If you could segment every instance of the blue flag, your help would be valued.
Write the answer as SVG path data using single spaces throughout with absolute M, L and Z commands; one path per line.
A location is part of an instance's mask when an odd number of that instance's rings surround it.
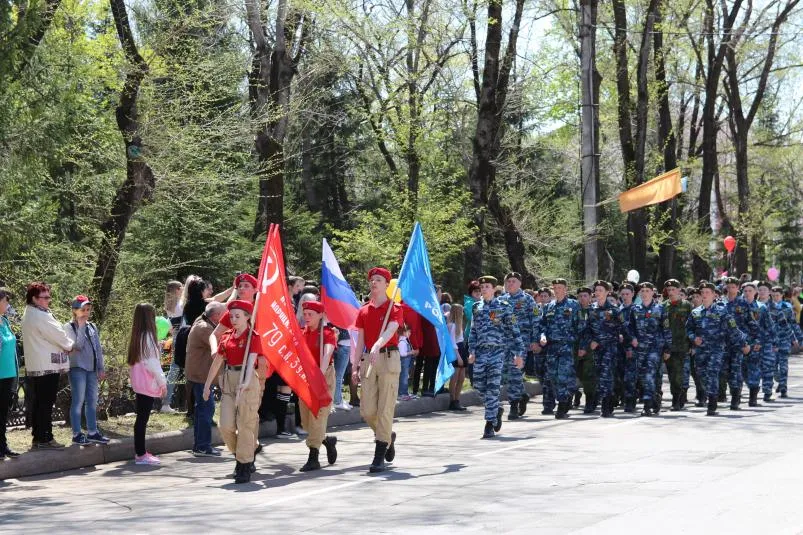
M 453 375 L 454 369 L 452 364 L 457 358 L 448 328 L 438 300 L 432 278 L 428 251 L 420 225 L 416 222 L 398 279 L 398 287 L 405 303 L 435 327 L 441 352 L 435 383 L 435 392 L 439 391 L 445 383 Z

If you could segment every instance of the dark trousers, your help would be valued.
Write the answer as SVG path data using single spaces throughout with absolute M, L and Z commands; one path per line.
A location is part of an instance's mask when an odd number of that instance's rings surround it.
M 145 439 L 147 424 L 149 420 L 151 411 L 157 398 L 153 398 L 149 396 L 137 393 L 135 405 L 136 409 L 136 418 L 134 426 L 134 440 L 135 452 L 137 456 L 143 456 L 146 452 L 145 443 Z
M 30 393 L 33 397 L 32 406 L 32 434 L 34 442 L 48 442 L 53 440 L 52 427 L 52 414 L 58 391 L 59 379 L 59 373 L 53 373 L 40 376 L 28 376 L 27 382 Z
M 194 451 L 205 451 L 211 448 L 212 420 L 215 409 L 215 403 L 214 398 L 211 394 L 208 400 L 203 400 L 203 394 L 204 384 L 191 382 L 186 383 L 191 386 L 194 402 L 193 423 L 194 421 Z
M 7 448 L 6 429 L 7 420 L 13 396 L 13 387 L 15 379 L 14 377 L 9 377 L 11 378 L 0 379 L 0 455 Z
M 413 381 L 413 393 L 417 394 L 419 390 L 419 384 L 421 387 L 421 392 L 434 392 L 435 380 L 438 361 L 438 357 L 420 356 L 416 357 Z M 423 370 L 423 378 L 420 377 Z M 420 384 L 418 380 L 421 379 Z

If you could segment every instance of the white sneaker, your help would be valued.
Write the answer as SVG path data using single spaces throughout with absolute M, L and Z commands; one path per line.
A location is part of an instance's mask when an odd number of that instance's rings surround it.
M 334 414 L 337 410 L 338 409 L 334 406 L 332 406 L 330 410 L 330 414 Z
M 176 412 L 177 411 L 168 405 L 162 405 L 160 412 L 163 413 L 171 414 Z
M 339 404 L 335 406 L 336 409 L 349 411 L 353 408 L 348 402 L 344 401 Z

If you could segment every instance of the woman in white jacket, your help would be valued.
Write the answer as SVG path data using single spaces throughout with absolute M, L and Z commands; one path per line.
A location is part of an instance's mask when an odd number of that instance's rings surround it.
M 33 398 L 32 415 L 32 449 L 63 449 L 64 445 L 54 440 L 52 432 L 52 413 L 58 391 L 59 375 L 69 371 L 69 353 L 73 347 L 73 342 L 67 335 L 60 322 L 55 319 L 49 308 L 51 297 L 50 287 L 43 282 L 34 282 L 28 285 L 26 293 L 26 307 L 22 321 L 23 344 L 28 393 Z

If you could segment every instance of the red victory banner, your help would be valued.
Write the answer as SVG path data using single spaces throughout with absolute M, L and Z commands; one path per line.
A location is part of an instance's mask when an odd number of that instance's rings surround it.
M 291 301 L 286 283 L 284 257 L 278 225 L 272 224 L 269 230 L 259 272 L 259 285 L 255 318 L 255 329 L 259 335 L 271 366 L 282 378 L 285 382 L 310 409 L 313 414 L 317 415 L 319 408 L 328 405 L 331 401 L 325 378 L 316 359 L 312 356 L 306 344 L 292 308 Z

